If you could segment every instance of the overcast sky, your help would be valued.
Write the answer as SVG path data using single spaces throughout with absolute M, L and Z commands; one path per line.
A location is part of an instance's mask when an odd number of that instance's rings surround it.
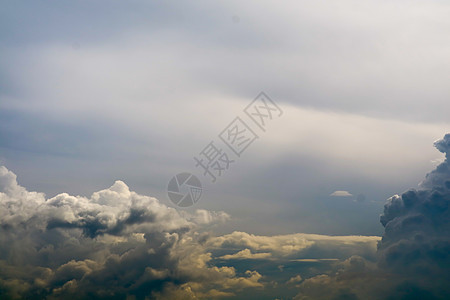
M 431 145 L 448 130 L 449 92 L 449 7 L 445 2 L 401 1 L 346 1 L 338 4 L 328 1 L 294 1 L 279 6 L 275 1 L 244 2 L 236 1 L 181 3 L 172 2 L 92 3 L 63 1 L 56 3 L 4 3 L 1 11 L 0 102 L 0 155 L 2 164 L 16 172 L 24 185 L 52 196 L 65 191 L 86 196 L 120 178 L 136 190 L 167 200 L 165 192 L 168 180 L 182 170 L 203 175 L 192 159 L 231 122 L 261 91 L 265 91 L 284 111 L 216 184 L 211 185 L 203 178 L 206 189 L 197 207 L 224 210 L 247 219 L 244 228 L 254 232 L 288 233 L 296 231 L 347 234 L 380 234 L 382 228 L 376 221 L 386 198 L 419 182 L 434 160 L 442 158 Z M 354 203 L 350 197 L 328 197 L 334 190 L 345 190 L 354 195 L 365 194 L 365 203 Z
M 0 12 L 0 164 L 18 176 L 18 185 L 46 194 L 46 200 L 63 193 L 90 199 L 93 192 L 107 189 L 118 179 L 139 194 L 155 197 L 164 205 L 195 216 L 197 210 L 222 211 L 230 219 L 214 229 L 215 234 L 231 234 L 236 231 L 265 236 L 298 233 L 304 234 L 381 236 L 385 230 L 379 220 L 387 198 L 419 185 L 428 172 L 444 161 L 444 156 L 432 144 L 450 131 L 450 59 L 450 4 L 444 1 L 346 1 L 227 1 L 66 1 L 2 2 Z M 201 199 L 192 207 L 179 209 L 168 199 L 167 190 L 168 181 L 179 172 L 190 172 L 200 179 L 204 188 Z M 196 164 L 194 159 L 212 140 L 235 160 L 214 184 Z M 219 134 L 239 115 L 259 137 L 237 158 L 220 139 Z M 265 131 L 260 130 L 243 111 L 263 90 L 284 113 L 269 122 Z

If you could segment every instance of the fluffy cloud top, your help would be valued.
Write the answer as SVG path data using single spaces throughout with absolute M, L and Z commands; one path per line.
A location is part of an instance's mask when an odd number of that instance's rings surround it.
M 207 282 L 213 287 L 216 283 L 223 289 L 240 289 L 262 285 L 258 281 L 261 276 L 255 271 L 239 276 L 232 267 L 208 267 L 207 263 L 211 258 L 195 240 L 200 234 L 195 230 L 229 218 L 223 211 L 217 213 L 200 210 L 193 214 L 181 213 L 160 203 L 157 199 L 132 192 L 123 181 L 116 181 L 110 188 L 96 192 L 89 198 L 63 193 L 47 200 L 43 193 L 29 192 L 17 184 L 16 175 L 1 166 L 0 171 L 0 266 L 0 293 L 3 298 L 59 299 L 63 298 L 80 299 L 122 299 L 128 296 L 141 297 L 163 295 L 168 285 L 175 284 L 180 288 L 189 282 L 192 293 L 209 297 L 208 289 L 203 290 L 203 283 Z
M 435 143 L 436 148 L 445 154 L 446 158 L 436 169 L 429 173 L 417 189 L 411 189 L 400 195 L 395 195 L 387 200 L 380 221 L 385 228 L 385 232 L 379 244 L 377 254 L 377 265 L 370 264 L 366 259 L 355 256 L 342 263 L 337 264 L 334 270 L 330 270 L 326 273 L 306 279 L 299 286 L 300 293 L 294 298 L 303 300 L 312 299 L 448 299 L 450 294 L 448 283 L 450 278 L 450 133 Z
M 378 237 L 343 236 L 337 237 L 307 234 L 295 234 L 275 236 L 258 236 L 243 232 L 235 232 L 217 237 L 209 232 L 213 225 L 227 220 L 229 216 L 225 213 L 200 210 L 193 212 L 179 211 L 161 204 L 157 199 L 135 193 L 122 181 L 117 181 L 109 188 L 93 193 L 91 197 L 74 196 L 64 193 L 48 199 L 43 193 L 29 192 L 18 184 L 16 175 L 4 167 L 0 167 L 0 293 L 4 299 L 126 299 L 211 299 L 225 297 L 252 299 L 245 290 L 263 291 L 274 286 L 276 280 L 290 288 L 295 288 L 294 280 L 288 278 L 295 277 L 298 284 L 303 277 L 285 272 L 287 279 L 274 277 L 273 270 L 278 270 L 281 264 L 299 264 L 304 259 L 314 259 L 318 262 L 325 258 L 343 260 L 355 254 L 374 260 Z M 264 259 L 271 269 L 265 269 L 245 262 Z M 264 294 L 253 294 L 258 297 Z
M 420 276 L 424 279 L 430 279 L 436 284 L 440 283 L 447 284 L 450 277 L 450 155 L 450 133 L 435 143 L 436 148 L 446 154 L 446 159 L 433 171 L 429 173 L 418 189 L 412 189 L 400 195 L 396 195 L 390 198 L 385 206 L 384 213 L 381 217 L 381 222 L 385 228 L 385 233 L 380 244 L 381 264 L 392 271 Z

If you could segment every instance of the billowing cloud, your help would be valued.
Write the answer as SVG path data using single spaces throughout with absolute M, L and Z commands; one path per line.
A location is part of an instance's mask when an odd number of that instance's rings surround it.
M 297 300 L 310 300 L 339 299 L 353 300 L 356 299 L 384 299 L 379 292 L 375 295 L 373 287 L 378 285 L 378 276 L 375 276 L 375 265 L 358 256 L 352 256 L 346 260 L 335 264 L 332 269 L 326 273 L 311 277 L 304 280 L 298 285 L 299 293 L 292 299 Z M 379 275 L 380 279 L 383 276 Z
M 385 228 L 385 232 L 378 246 L 377 257 L 377 265 L 368 263 L 366 259 L 354 256 L 342 264 L 337 264 L 337 269 L 306 279 L 299 286 L 300 293 L 294 298 L 303 300 L 312 299 L 448 299 L 450 294 L 448 283 L 450 278 L 450 133 L 443 138 L 435 143 L 436 148 L 444 154 L 446 158 L 436 169 L 429 173 L 417 189 L 411 189 L 400 195 L 395 195 L 388 199 L 380 219 L 381 223 Z
M 418 189 L 411 189 L 400 195 L 396 195 L 390 198 L 385 206 L 383 215 L 381 217 L 381 222 L 385 228 L 385 233 L 379 247 L 381 258 L 380 262 L 381 266 L 393 272 L 408 276 L 418 277 L 434 286 L 447 286 L 448 292 L 448 281 L 450 277 L 450 155 L 450 133 L 435 143 L 436 148 L 446 154 L 446 159 L 435 170 L 428 174 Z
M 233 251 L 238 250 L 242 252 L 235 252 L 234 255 L 242 255 L 245 253 L 270 253 L 272 257 L 285 258 L 347 258 L 355 254 L 362 255 L 369 259 L 374 259 L 376 251 L 376 247 L 380 238 L 375 236 L 331 236 L 299 233 L 286 235 L 268 236 L 260 236 L 238 231 L 228 234 L 212 238 L 206 243 L 206 247 L 213 249 L 221 248 L 219 249 Z
M 261 287 L 260 273 L 250 270 L 241 276 L 233 267 L 208 267 L 211 256 L 200 246 L 201 235 L 198 230 L 229 218 L 225 213 L 200 210 L 192 214 L 185 212 L 181 213 L 160 203 L 157 199 L 133 193 L 123 181 L 116 181 L 110 188 L 93 193 L 90 198 L 69 195 L 64 193 L 47 200 L 43 193 L 30 192 L 17 184 L 15 174 L 1 166 L 0 171 L 0 294 L 7 299 L 35 298 L 58 299 L 123 299 L 129 296 L 140 298 L 147 296 L 157 297 L 163 295 L 172 284 L 177 286 L 176 293 L 210 296 L 227 295 L 231 293 L 212 289 L 216 285 L 223 290 L 240 290 L 250 287 Z
M 287 281 L 288 285 L 290 283 L 297 283 L 302 281 L 303 280 L 301 276 L 299 275 L 297 275 L 289 279 L 288 283 Z
M 374 260 L 378 237 L 346 236 L 329 236 L 300 233 L 274 236 L 260 236 L 238 231 L 215 237 L 210 230 L 211 226 L 229 219 L 227 213 L 198 210 L 194 212 L 178 211 L 163 204 L 154 198 L 138 194 L 130 190 L 124 182 L 118 180 L 109 188 L 93 193 L 91 197 L 73 196 L 63 193 L 49 199 L 42 193 L 28 191 L 17 183 L 16 175 L 4 167 L 0 167 L 0 294 L 6 299 L 34 298 L 39 299 L 145 299 L 212 299 L 224 297 L 240 297 L 248 299 L 246 290 L 261 291 L 276 286 L 279 282 L 293 288 L 300 282 L 302 277 L 296 268 L 295 275 L 283 270 L 283 277 L 274 276 L 274 270 L 281 273 L 279 265 L 291 266 L 314 263 L 323 265 L 318 270 L 354 255 L 360 255 L 369 260 Z M 262 260 L 266 261 L 263 267 L 249 263 Z M 305 269 L 308 274 L 317 271 Z

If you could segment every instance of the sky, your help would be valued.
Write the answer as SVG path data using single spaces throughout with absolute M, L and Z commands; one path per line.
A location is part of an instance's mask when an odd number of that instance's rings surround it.
M 77 292 L 82 299 L 323 299 L 412 299 L 414 294 L 426 299 L 445 299 L 449 292 L 444 283 L 450 276 L 443 266 L 449 266 L 448 249 L 449 200 L 448 168 L 450 69 L 450 5 L 444 1 L 200 1 L 39 1 L 27 3 L 2 1 L 0 12 L 0 222 L 0 294 L 7 299 L 72 299 Z M 202 195 L 191 207 L 178 207 L 166 193 L 171 178 L 186 171 L 201 181 Z M 212 141 L 233 162 L 213 181 L 195 161 Z M 235 121 L 245 125 L 256 139 L 238 155 L 223 141 Z M 263 94 L 269 106 L 258 108 L 267 113 L 263 128 L 247 113 Z M 430 279 L 438 277 L 442 280 L 417 284 L 419 270 Z M 420 253 L 410 269 L 404 266 L 414 253 Z

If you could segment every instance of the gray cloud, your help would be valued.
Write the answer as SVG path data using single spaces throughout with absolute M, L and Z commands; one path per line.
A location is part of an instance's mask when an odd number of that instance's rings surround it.
M 0 218 L 2 271 L 1 284 L 11 296 L 32 295 L 57 297 L 82 288 L 100 297 L 84 278 L 118 280 L 116 295 L 143 295 L 146 283 L 132 287 L 126 280 L 135 276 L 136 282 L 151 282 L 160 298 L 230 296 L 231 290 L 222 291 L 217 282 L 227 278 L 256 287 L 267 278 L 260 269 L 238 266 L 217 272 L 204 265 L 200 268 L 209 277 L 176 275 L 161 268 L 137 271 L 120 280 L 101 273 L 108 266 L 119 271 L 133 256 L 153 263 L 144 250 L 150 247 L 175 270 L 182 259 L 171 257 L 179 245 L 194 241 L 193 257 L 204 257 L 203 262 L 212 263 L 204 246 L 215 240 L 199 233 L 214 222 L 226 219 L 226 215 L 205 210 L 177 213 L 144 193 L 163 199 L 168 179 L 181 170 L 192 168 L 192 157 L 263 88 L 286 110 L 283 117 L 221 184 L 215 186 L 199 205 L 210 210 L 226 210 L 237 218 L 218 229 L 224 234 L 237 230 L 261 234 L 251 239 L 272 239 L 271 257 L 286 270 L 290 268 L 277 243 L 287 243 L 299 251 L 289 254 L 315 258 L 313 248 L 325 258 L 359 255 L 366 259 L 374 254 L 350 242 L 348 250 L 343 243 L 311 241 L 312 237 L 285 234 L 298 231 L 340 235 L 355 234 L 378 235 L 383 229 L 376 220 L 382 203 L 367 201 L 359 206 L 327 197 L 336 186 L 364 192 L 369 200 L 383 199 L 421 179 L 435 154 L 428 150 L 428 141 L 441 135 L 448 122 L 448 92 L 449 4 L 444 2 L 378 1 L 289 1 L 284 5 L 266 0 L 260 1 L 176 2 L 87 3 L 62 1 L 52 6 L 39 2 L 30 4 L 4 3 L 0 12 L 0 162 L 18 172 L 27 188 L 46 192 L 50 197 L 18 187 L 13 175 L 3 170 Z M 447 215 L 443 212 L 449 187 L 448 164 L 441 164 L 417 189 L 391 199 L 382 220 L 386 226 L 381 263 L 402 266 L 401 248 L 409 248 L 433 261 L 430 265 L 420 261 L 398 274 L 439 271 L 431 267 L 447 248 L 438 232 Z M 247 245 L 234 244 L 235 250 L 221 248 L 217 256 L 267 253 Z M 134 193 L 121 181 L 93 196 L 85 196 L 109 184 L 119 177 L 141 194 Z M 295 265 L 302 270 L 301 278 L 308 282 L 318 272 Z M 448 156 L 448 137 L 435 145 Z M 288 239 L 293 238 L 312 242 L 307 248 Z M 210 294 L 197 282 L 210 282 Z M 240 236 L 235 232 L 226 238 Z
M 67 104 L 71 92 L 78 93 L 67 81 L 82 82 L 73 72 L 62 72 L 49 65 L 45 67 L 36 65 L 39 55 L 32 54 L 43 48 L 53 48 L 53 63 L 58 62 L 56 55 L 67 50 L 72 60 L 84 57 L 91 49 L 106 47 L 108 55 L 118 48 L 139 49 L 148 41 L 151 49 L 140 63 L 155 71 L 146 76 L 158 83 L 145 90 L 145 94 L 164 98 L 171 102 L 184 93 L 199 97 L 205 91 L 228 91 L 228 95 L 241 97 L 267 86 L 287 101 L 297 105 L 351 112 L 395 119 L 424 120 L 431 122 L 447 120 L 444 108 L 449 108 L 445 97 L 449 90 L 444 79 L 448 73 L 448 67 L 439 63 L 445 60 L 448 30 L 438 24 L 447 24 L 446 13 L 450 7 L 445 2 L 413 3 L 402 1 L 395 4 L 388 1 L 369 1 L 362 5 L 354 5 L 353 1 L 342 1 L 338 7 L 330 2 L 289 1 L 285 6 L 272 1 L 249 1 L 244 4 L 240 1 L 214 2 L 201 1 L 195 4 L 182 1 L 174 5 L 170 3 L 157 3 L 112 4 L 101 1 L 96 4 L 65 3 L 53 8 L 38 4 L 31 7 L 15 4 L 6 5 L 2 11 L 2 38 L 7 55 L 3 56 L 5 84 L 4 91 L 31 105 L 35 102 L 21 82 L 38 67 L 39 73 L 30 75 L 46 88 L 28 82 L 31 90 L 37 89 L 41 103 L 48 100 L 55 105 Z M 131 75 L 137 84 L 140 80 L 135 72 L 143 75 L 128 55 L 129 67 L 119 64 L 110 71 Z M 48 90 L 55 74 L 68 76 L 59 87 L 63 93 Z M 108 81 L 122 82 L 119 92 L 129 92 L 128 79 L 117 81 L 117 77 L 105 74 Z M 91 99 L 99 95 L 89 83 L 83 83 Z M 91 66 L 108 68 L 112 63 L 103 55 L 102 63 Z M 232 16 L 238 14 L 240 18 L 239 24 L 232 24 Z M 19 63 L 24 73 L 20 77 L 14 67 Z M 64 101 L 51 99 L 64 94 Z M 17 45 L 23 46 L 24 52 L 17 52 Z M 160 62 L 151 60 L 148 56 L 160 58 Z M 63 64 L 66 71 L 71 69 L 70 64 Z M 96 84 L 104 82 L 94 75 Z M 96 14 L 97 10 L 105 11 L 101 17 Z M 104 73 L 95 67 L 97 76 Z M 417 10 L 425 12 L 417 16 Z M 408 110 L 403 109 L 408 102 Z
M 168 282 L 179 286 L 188 282 L 197 283 L 196 290 L 202 290 L 202 282 L 208 281 L 212 283 L 223 279 L 228 289 L 259 285 L 257 272 L 241 278 L 230 269 L 209 268 L 206 264 L 211 257 L 199 246 L 195 247 L 196 228 L 225 220 L 229 217 L 223 212 L 216 213 L 200 210 L 193 214 L 185 212 L 180 213 L 159 203 L 155 198 L 143 196 L 131 191 L 122 181 L 116 181 L 110 188 L 96 192 L 89 198 L 62 193 L 48 200 L 43 193 L 29 192 L 17 184 L 16 175 L 1 166 L 0 171 L 0 243 L 0 292 L 5 298 L 56 299 L 66 298 L 77 299 L 122 299 L 129 295 L 139 298 L 163 291 Z
M 385 228 L 385 233 L 379 247 L 379 252 L 381 256 L 380 264 L 385 268 L 401 274 L 420 278 L 424 282 L 439 286 L 446 287 L 450 276 L 450 189 L 449 185 L 450 179 L 450 133 L 442 139 L 435 143 L 436 148 L 446 154 L 446 160 L 433 171 L 427 175 L 426 179 L 422 182 L 419 189 L 412 189 L 400 195 L 396 195 L 390 198 L 385 206 L 384 213 L 381 217 L 381 222 Z
M 306 234 L 298 234 L 271 236 L 260 236 L 242 232 L 214 236 L 210 230 L 230 218 L 226 213 L 201 210 L 192 212 L 175 210 L 164 205 L 154 198 L 138 194 L 130 190 L 124 182 L 118 180 L 109 188 L 93 193 L 90 197 L 74 196 L 64 193 L 48 198 L 42 193 L 30 192 L 18 184 L 16 175 L 4 167 L 0 167 L 0 292 L 4 299 L 124 299 L 128 297 L 158 299 L 211 299 L 226 297 L 258 299 L 269 289 L 272 293 L 285 292 L 277 290 L 274 285 L 289 283 L 287 291 L 293 293 L 296 287 L 290 279 L 296 276 L 296 283 L 300 283 L 299 270 L 309 276 L 353 255 L 359 255 L 372 262 L 375 258 L 376 245 L 380 237 L 342 236 L 330 236 Z M 284 271 L 281 277 L 273 273 L 282 264 L 293 271 Z M 309 264 L 317 264 L 316 268 L 309 270 Z M 248 296 L 248 289 L 253 290 L 253 296 Z M 265 261 L 261 267 L 257 261 Z
M 388 199 L 380 219 L 381 223 L 385 228 L 385 232 L 378 246 L 377 255 L 377 264 L 367 268 L 367 260 L 362 258 L 350 258 L 347 263 L 358 267 L 352 270 L 345 268 L 332 270 L 327 273 L 309 278 L 302 282 L 299 286 L 300 293 L 294 298 L 303 300 L 312 299 L 447 299 L 450 294 L 448 283 L 450 278 L 450 187 L 448 183 L 450 179 L 450 134 L 446 134 L 443 138 L 435 143 L 436 148 L 446 154 L 446 159 L 436 169 L 429 173 L 417 189 L 411 189 L 400 195 L 395 195 Z
M 262 236 L 239 231 L 216 236 L 210 230 L 211 226 L 229 219 L 227 213 L 202 210 L 179 212 L 162 204 L 157 199 L 134 193 L 121 181 L 117 181 L 109 188 L 94 193 L 88 198 L 64 193 L 48 199 L 43 193 L 29 192 L 18 184 L 15 174 L 4 167 L 0 167 L 0 292 L 8 299 L 62 299 L 123 299 L 127 297 L 158 299 L 211 299 L 220 298 L 263 299 L 282 295 L 296 299 L 417 299 L 445 299 L 448 295 L 450 235 L 448 204 L 450 200 L 450 190 L 448 183 L 450 177 L 448 156 L 450 134 L 434 144 L 446 156 L 446 160 L 430 173 L 418 188 L 389 198 L 380 220 L 386 231 L 382 237 L 354 236 L 330 236 L 298 233 L 286 235 Z

